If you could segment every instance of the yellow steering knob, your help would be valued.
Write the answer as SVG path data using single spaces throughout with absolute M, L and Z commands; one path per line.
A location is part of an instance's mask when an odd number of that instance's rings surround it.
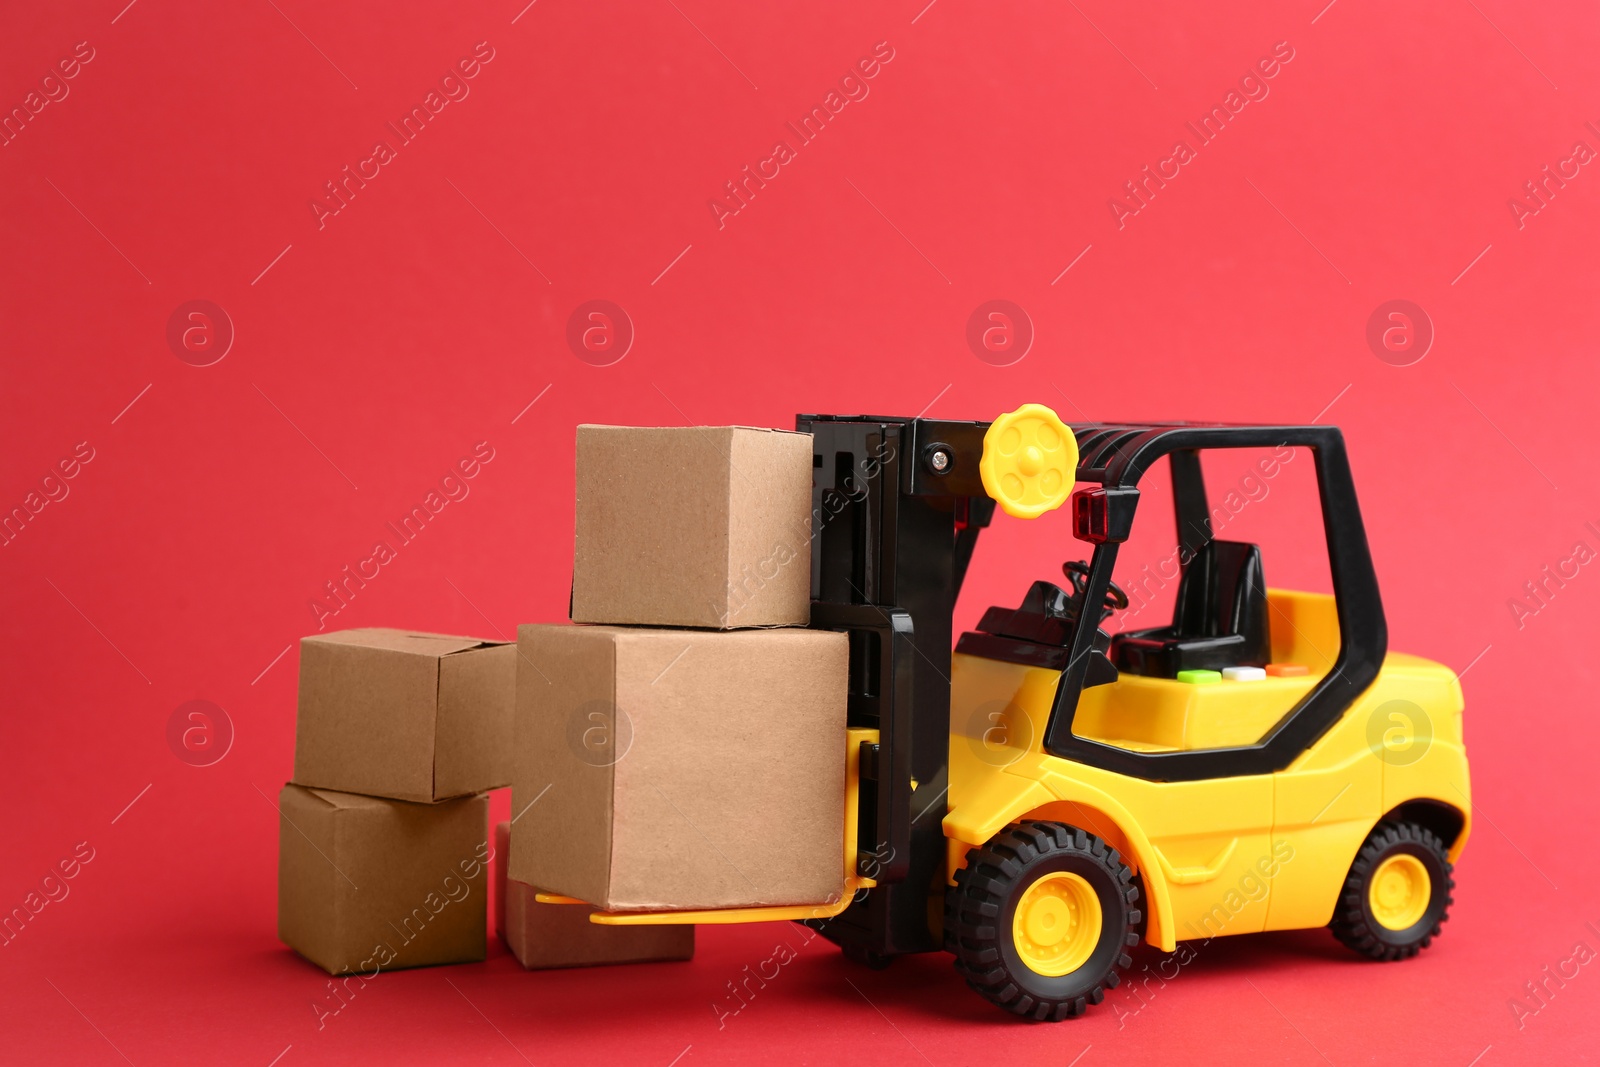
M 1065 503 L 1074 486 L 1078 452 L 1075 436 L 1050 407 L 1031 403 L 995 418 L 986 433 L 979 471 L 985 490 L 1009 516 L 1033 519 Z

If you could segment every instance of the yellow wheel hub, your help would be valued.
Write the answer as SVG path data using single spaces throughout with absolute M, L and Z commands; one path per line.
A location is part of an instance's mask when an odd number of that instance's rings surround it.
M 1058 507 L 1069 497 L 1074 485 L 1078 454 L 1076 438 L 1053 410 L 1041 404 L 1028 404 L 996 418 L 987 430 L 978 470 L 985 490 L 1007 514 L 1021 518 L 1035 518 Z
M 1018 902 L 1013 923 L 1014 946 L 1022 962 L 1036 973 L 1049 977 L 1057 977 L 1072 973 L 1088 961 L 1100 939 L 1102 924 L 1102 913 L 1098 896 L 1085 879 L 1069 871 L 1044 875 L 1025 890 Z
M 1368 903 L 1375 920 L 1388 930 L 1401 931 L 1414 926 L 1426 913 L 1431 897 L 1431 881 L 1427 870 L 1421 860 L 1411 854 L 1395 854 L 1383 860 L 1374 871 L 1369 882 Z

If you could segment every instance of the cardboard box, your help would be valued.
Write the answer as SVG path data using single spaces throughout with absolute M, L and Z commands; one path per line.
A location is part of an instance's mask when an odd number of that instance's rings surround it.
M 299 785 L 420 802 L 473 794 L 510 785 L 516 649 L 510 643 L 388 629 L 355 629 L 302 639 L 294 780 Z
M 590 923 L 587 918 L 595 909 L 584 905 L 542 904 L 535 899 L 538 889 L 506 877 L 511 824 L 501 821 L 495 831 L 496 931 L 525 969 L 541 969 L 623 963 L 690 960 L 694 953 L 694 925 L 608 926 Z
M 812 441 L 808 434 L 742 427 L 651 428 L 581 425 L 577 430 L 576 537 L 571 617 L 575 622 L 732 628 L 806 625 L 809 619 L 812 458 Z
M 516 783 L 510 878 L 616 910 L 692 909 L 772 905 L 812 905 L 837 900 L 843 889 L 843 836 L 848 640 L 841 633 L 796 629 L 716 631 L 537 625 L 519 628 Z
M 369 976 L 378 971 L 434 964 L 482 961 L 486 954 L 488 830 L 488 798 L 482 795 L 433 804 L 410 803 L 288 784 L 280 794 L 278 939 L 331 974 L 358 973 Z

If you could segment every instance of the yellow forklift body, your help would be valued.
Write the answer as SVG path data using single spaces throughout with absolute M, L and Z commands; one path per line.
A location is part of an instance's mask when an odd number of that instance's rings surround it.
M 1146 940 L 1166 952 L 1178 942 L 1231 934 L 1327 925 L 1333 914 L 1337 894 L 1363 841 L 1384 815 L 1417 801 L 1440 806 L 1458 816 L 1461 829 L 1447 841 L 1453 861 L 1469 836 L 1471 804 L 1461 721 L 1460 683 L 1450 669 L 1417 657 L 1389 652 L 1377 679 L 1328 731 L 1282 772 L 1175 782 L 1146 780 L 1048 755 L 1042 742 L 1060 672 L 963 654 L 953 656 L 947 868 L 950 883 L 968 853 L 1020 819 L 1047 819 L 1080 827 L 1112 843 L 1141 880 L 1147 903 Z M 1338 652 L 1338 628 L 1332 597 L 1270 589 L 1275 661 L 1308 664 L 1307 675 L 1205 685 L 1130 675 L 1084 691 L 1076 724 L 1080 737 L 1145 752 L 1191 750 L 1256 744 L 1332 664 Z

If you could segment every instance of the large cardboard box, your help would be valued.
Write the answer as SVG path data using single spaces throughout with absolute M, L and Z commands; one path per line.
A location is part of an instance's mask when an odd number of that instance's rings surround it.
M 658 428 L 581 425 L 577 430 L 576 535 L 571 617 L 576 622 L 729 628 L 807 625 L 810 599 L 812 442 L 809 434 L 731 426 Z
M 694 925 L 607 926 L 590 923 L 587 917 L 596 909 L 583 905 L 538 903 L 536 888 L 506 877 L 511 824 L 505 821 L 496 825 L 495 840 L 496 931 L 525 969 L 543 969 L 623 963 L 689 960 L 694 954 Z
M 481 795 L 434 804 L 420 804 L 289 785 L 280 794 L 278 939 L 331 974 L 358 973 L 370 976 L 377 971 L 434 964 L 480 961 L 486 957 L 488 797 Z
M 616 910 L 686 909 L 815 904 L 837 901 L 843 890 L 843 841 L 848 639 L 840 633 L 799 629 L 712 631 L 536 625 L 519 628 L 516 783 L 510 878 Z
M 347 630 L 302 639 L 294 782 L 301 785 L 420 802 L 478 793 L 510 784 L 516 650 L 513 644 L 470 638 L 376 628 Z

